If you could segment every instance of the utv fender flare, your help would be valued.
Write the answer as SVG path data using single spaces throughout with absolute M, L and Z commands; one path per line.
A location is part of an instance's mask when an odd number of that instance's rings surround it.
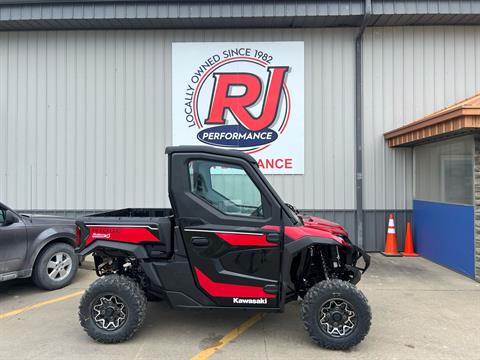
M 283 298 L 287 297 L 286 296 L 286 289 L 292 286 L 292 281 L 290 276 L 290 272 L 292 265 L 293 260 L 295 256 L 307 248 L 313 245 L 336 246 L 344 246 L 339 243 L 331 238 L 327 238 L 314 236 L 306 236 L 299 239 L 285 244 L 284 249 L 284 260 L 282 264 L 282 270 L 284 286 L 283 287 Z
M 77 253 L 82 257 L 94 252 L 98 249 L 108 249 L 125 252 L 131 254 L 138 259 L 143 259 L 148 258 L 148 254 L 145 248 L 141 245 L 125 243 L 113 241 L 96 240 L 82 250 Z
M 312 245 L 323 245 L 344 246 L 336 241 L 330 238 L 319 237 L 315 236 L 306 236 L 299 239 L 286 244 L 285 247 L 285 251 L 292 257 L 299 252 Z
M 130 254 L 138 260 L 146 259 L 149 257 L 147 252 L 145 248 L 142 244 L 134 244 L 111 241 L 97 240 L 87 246 L 83 250 L 76 252 L 83 257 L 93 252 L 98 249 L 109 249 L 126 253 Z M 163 284 L 160 280 L 151 263 L 148 263 L 144 261 L 140 261 L 140 265 L 149 278 L 153 280 L 155 284 L 160 286 Z

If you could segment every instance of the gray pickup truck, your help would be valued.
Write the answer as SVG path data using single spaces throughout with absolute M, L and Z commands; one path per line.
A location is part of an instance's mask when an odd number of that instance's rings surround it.
M 75 276 L 79 263 L 79 257 L 74 253 L 75 239 L 75 219 L 52 216 L 19 214 L 0 202 L 0 282 L 13 279 L 32 277 L 34 283 L 39 287 L 46 290 L 52 290 L 61 288 L 69 284 Z

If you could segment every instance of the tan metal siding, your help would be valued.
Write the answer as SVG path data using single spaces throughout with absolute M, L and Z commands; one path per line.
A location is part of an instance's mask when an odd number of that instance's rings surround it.
M 271 180 L 285 200 L 305 209 L 354 209 L 354 136 L 353 132 L 354 110 L 354 29 L 272 29 L 266 30 L 250 29 L 246 30 L 197 30 L 30 32 L 2 32 L 0 38 L 0 200 L 16 208 L 53 209 L 105 209 L 125 207 L 168 207 L 164 146 L 171 144 L 171 41 L 242 41 L 305 40 L 305 175 L 271 176 Z
M 363 67 L 364 71 L 364 117 L 365 121 L 364 138 L 365 209 L 407 209 L 412 207 L 413 178 L 412 167 L 413 157 L 410 149 L 388 149 L 382 136 L 384 132 L 406 124 L 451 104 L 480 92 L 480 27 L 457 27 L 405 27 L 368 29 L 365 34 Z

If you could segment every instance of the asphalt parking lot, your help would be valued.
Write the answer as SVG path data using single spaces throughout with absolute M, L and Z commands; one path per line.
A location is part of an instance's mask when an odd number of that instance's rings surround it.
M 39 291 L 27 280 L 0 283 L 0 359 L 46 359 L 65 357 L 72 359 L 98 358 L 105 359 L 189 359 L 197 355 L 198 359 L 211 355 L 210 359 L 288 359 L 292 358 L 317 359 L 480 359 L 480 339 L 478 335 L 480 320 L 480 284 L 421 258 L 387 258 L 374 253 L 372 266 L 359 285 L 369 299 L 373 314 L 372 327 L 368 336 L 360 345 L 346 352 L 334 352 L 321 349 L 312 343 L 305 332 L 299 315 L 300 307 L 298 303 L 288 304 L 285 314 L 267 314 L 248 329 L 244 325 L 255 313 L 227 311 L 173 311 L 163 302 L 149 303 L 147 322 L 134 339 L 123 344 L 111 345 L 97 344 L 84 333 L 78 324 L 77 313 L 80 294 L 96 277 L 93 271 L 81 269 L 74 283 L 66 288 L 52 292 Z M 216 351 L 211 346 L 217 346 L 227 333 L 230 341 Z

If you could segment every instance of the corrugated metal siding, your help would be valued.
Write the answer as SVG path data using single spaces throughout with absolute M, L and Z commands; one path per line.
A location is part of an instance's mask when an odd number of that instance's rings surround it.
M 81 19 L 110 19 L 115 18 L 120 19 L 127 18 L 131 19 L 180 18 L 208 18 L 223 17 L 227 18 L 238 17 L 281 17 L 304 16 L 344 16 L 361 15 L 363 11 L 363 1 L 286 1 L 250 1 L 230 1 L 226 2 L 210 1 L 170 1 L 166 2 L 158 1 L 144 2 L 140 1 L 92 2 L 77 1 L 72 3 L 62 2 L 56 4 L 51 2 L 35 4 L 5 5 L 0 7 L 0 20 L 28 20 Z
M 365 34 L 364 49 L 364 119 L 365 123 L 364 136 L 364 179 L 365 193 L 364 200 L 366 209 L 403 209 L 412 207 L 413 180 L 412 167 L 412 151 L 408 149 L 391 149 L 386 146 L 382 134 L 416 119 L 480 92 L 480 27 L 458 27 L 404 27 L 368 29 Z
M 217 1 L 213 0 L 195 1 L 112 1 L 108 0 L 74 1 L 63 1 L 57 2 L 36 0 L 32 1 L 0 1 L 0 30 L 64 29 L 177 28 L 192 28 L 313 27 L 360 26 L 363 20 L 364 0 L 298 1 L 287 0 L 267 1 Z M 457 24 L 478 24 L 480 17 L 480 5 L 478 1 L 445 0 L 433 1 L 396 1 L 372 0 L 372 12 L 367 23 L 371 26 L 434 25 Z
M 354 119 L 354 29 L 324 30 L 256 30 L 138 31 L 12 32 L 0 33 L 0 155 L 0 199 L 15 208 L 32 209 L 108 209 L 126 207 L 169 207 L 166 185 L 166 158 L 162 150 L 171 143 L 171 41 L 238 41 L 305 40 L 305 175 L 275 176 L 270 177 L 274 185 L 287 201 L 308 209 L 354 209 L 353 123 Z
M 480 5 L 478 1 L 474 0 L 451 0 L 447 1 L 443 0 L 434 1 L 430 0 L 411 0 L 407 1 L 389 0 L 372 0 L 372 10 L 373 14 L 465 14 L 480 13 Z
M 367 251 L 383 251 L 385 248 L 385 244 L 389 215 L 394 213 L 397 239 L 397 245 L 399 249 L 404 249 L 404 242 L 407 222 L 412 223 L 412 210 L 384 209 L 386 210 L 368 210 L 364 211 L 364 237 L 362 247 Z

